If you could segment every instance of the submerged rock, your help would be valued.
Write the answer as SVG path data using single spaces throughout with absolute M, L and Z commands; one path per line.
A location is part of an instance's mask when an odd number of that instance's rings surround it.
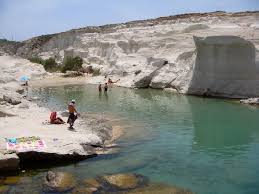
M 129 189 L 136 188 L 138 186 L 139 182 L 139 180 L 137 176 L 133 174 L 116 174 L 114 175 L 104 176 L 103 179 L 104 180 L 111 185 L 112 185 L 120 189 Z
M 82 184 L 77 188 L 73 190 L 73 193 L 85 193 L 90 194 L 95 193 L 104 194 L 108 193 L 129 194 L 192 194 L 192 192 L 188 190 L 181 188 L 173 186 L 163 184 L 153 183 L 148 183 L 148 179 L 145 177 L 141 175 L 133 174 L 114 174 L 112 175 L 108 175 L 100 177 L 98 177 L 95 179 L 88 179 L 84 180 Z
M 95 191 L 98 191 L 94 188 L 87 188 L 83 187 L 79 187 L 75 189 L 74 189 L 72 193 L 75 194 L 94 194 Z
M 20 182 L 20 177 L 16 176 L 11 176 L 13 177 L 7 177 L 3 180 L 3 184 L 8 185 L 14 185 Z
M 73 176 L 71 174 L 63 172 L 57 172 L 49 171 L 44 179 L 44 191 L 49 192 L 65 192 L 71 190 L 75 187 L 75 180 Z
M 5 185 L 0 185 L 0 194 L 3 194 L 8 192 L 9 188 L 9 186 Z
M 191 191 L 187 190 L 177 187 L 161 184 L 151 184 L 147 186 L 142 188 L 139 188 L 132 190 L 124 192 L 120 192 L 120 194 L 194 194 Z
M 132 189 L 139 188 L 145 186 L 147 182 L 147 178 L 141 175 L 133 174 L 112 174 L 114 175 L 109 175 L 98 177 L 94 179 L 88 179 L 84 180 L 82 185 L 74 191 L 78 191 L 80 194 L 79 190 L 82 191 L 84 190 L 91 193 L 92 192 L 103 193 L 107 193 L 118 192 Z
M 85 184 L 90 187 L 98 188 L 101 187 L 101 183 L 99 182 L 95 179 L 87 179 L 83 181 L 84 183 Z
M 95 192 L 102 186 L 100 182 L 99 182 L 95 179 L 87 179 L 85 180 L 84 180 L 82 184 L 77 188 L 73 190 L 73 193 L 91 194 L 93 194 Z

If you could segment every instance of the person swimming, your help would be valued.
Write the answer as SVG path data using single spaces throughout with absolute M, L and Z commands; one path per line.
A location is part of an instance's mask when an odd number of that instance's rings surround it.
M 113 82 L 109 77 L 108 82 L 108 84 L 112 84 Z
M 112 81 L 109 77 L 108 79 L 108 83 L 109 85 L 114 83 L 118 83 L 117 82 L 121 80 L 119 79 L 116 81 Z

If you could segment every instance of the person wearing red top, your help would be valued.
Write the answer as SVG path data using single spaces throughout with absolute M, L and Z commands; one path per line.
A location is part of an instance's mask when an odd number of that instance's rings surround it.
M 65 122 L 59 117 L 57 117 L 57 112 L 52 112 L 50 116 L 50 123 L 53 124 L 64 124 Z

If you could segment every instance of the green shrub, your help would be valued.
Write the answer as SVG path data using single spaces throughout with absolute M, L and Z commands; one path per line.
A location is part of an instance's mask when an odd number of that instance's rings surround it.
M 93 74 L 91 75 L 95 76 L 99 76 L 101 74 L 100 69 L 93 69 Z
M 33 63 L 43 64 L 44 62 L 45 61 L 41 58 L 37 56 L 35 56 L 30 58 L 29 57 L 29 61 Z
M 45 70 L 49 72 L 53 72 L 58 71 L 60 70 L 60 66 L 58 66 L 58 65 L 54 58 L 50 57 L 50 58 L 45 60 L 37 56 L 29 58 L 30 61 L 34 63 L 42 64 Z
M 80 71 L 82 69 L 83 59 L 77 56 L 78 57 L 67 57 L 63 60 L 63 64 L 62 71 L 64 73 L 67 71 Z
M 55 59 L 50 57 L 50 58 L 45 60 L 43 64 L 44 67 L 46 71 L 53 71 L 51 72 L 56 71 L 58 70 L 58 65 L 55 60 Z

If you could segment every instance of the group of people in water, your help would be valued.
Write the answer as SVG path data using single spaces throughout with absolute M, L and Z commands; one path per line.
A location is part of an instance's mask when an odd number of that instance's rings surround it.
M 113 85 L 111 84 L 116 83 L 121 80 L 119 79 L 116 81 L 112 81 L 109 77 L 108 82 L 105 83 L 103 88 L 101 83 L 100 85 L 99 83 L 98 90 L 100 92 L 102 92 L 103 89 L 105 93 L 106 92 L 108 91 L 108 85 Z
M 75 102 L 75 100 L 71 100 L 71 101 L 68 105 L 68 110 L 69 114 L 67 122 L 69 124 L 69 128 L 72 129 L 73 129 L 73 126 L 76 119 L 78 118 L 79 114 L 76 109 Z M 52 112 L 50 116 L 50 123 L 53 124 L 64 124 L 65 122 L 59 117 L 57 117 L 57 112 Z M 108 82 L 105 83 L 103 88 L 102 89 L 102 84 L 99 84 L 98 88 L 99 92 L 102 92 L 103 89 L 105 93 L 106 92 L 108 91 L 108 85 L 112 85 L 113 83 L 117 83 L 120 79 L 116 80 L 118 81 L 112 81 L 109 77 Z
M 104 92 L 107 92 L 108 90 L 108 84 L 106 82 L 103 88 Z M 99 84 L 98 89 L 99 92 L 102 92 L 102 84 Z

